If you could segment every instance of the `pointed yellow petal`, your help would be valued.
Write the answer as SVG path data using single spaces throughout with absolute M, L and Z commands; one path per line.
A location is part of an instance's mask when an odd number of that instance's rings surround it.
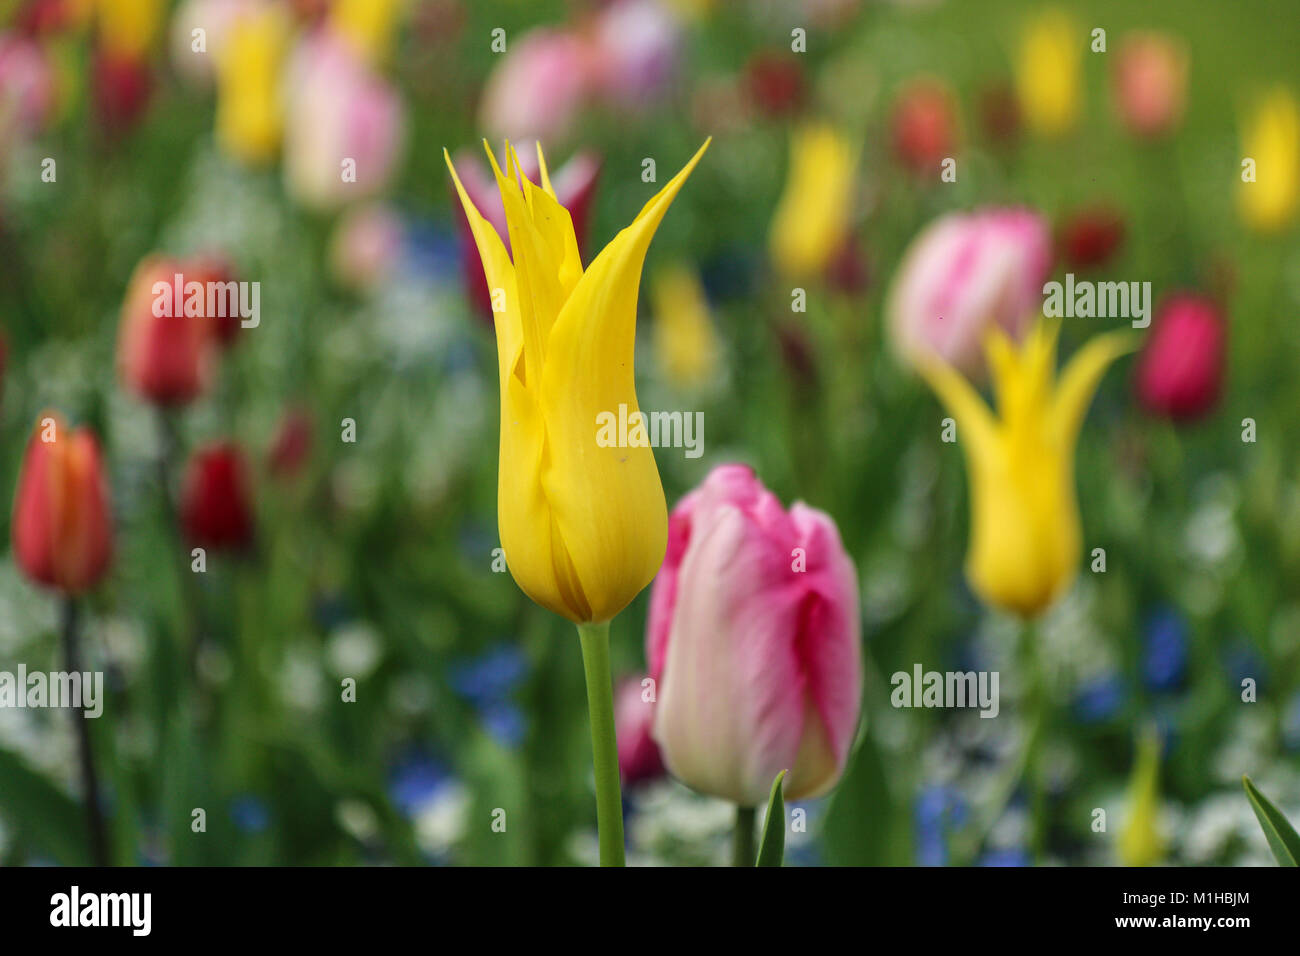
M 582 275 L 554 325 L 542 385 L 542 402 L 548 430 L 548 468 L 542 473 L 547 495 L 595 620 L 605 620 L 623 608 L 656 574 L 665 553 L 667 529 L 666 505 L 651 447 L 603 447 L 597 442 L 599 416 L 639 416 L 633 369 L 637 298 L 641 272 L 648 246 L 669 205 L 708 147 L 707 141 L 681 172 L 645 205 L 635 221 L 616 236 Z
M 1090 340 L 1072 356 L 1063 372 L 1052 403 L 1051 418 L 1053 428 L 1069 448 L 1073 448 L 1083 418 L 1104 373 L 1113 361 L 1134 349 L 1137 344 L 1136 338 L 1126 331 L 1116 331 L 1096 336 Z
M 957 424 L 961 441 L 969 456 L 983 456 L 991 453 L 996 439 L 997 425 L 990 409 L 975 389 L 961 374 L 943 360 L 931 355 L 923 355 L 918 359 L 917 369 Z
M 444 148 L 444 157 L 466 216 L 480 256 L 489 289 L 495 299 L 504 298 L 505 311 L 494 315 L 497 338 L 500 381 L 503 388 L 506 377 L 516 368 L 523 345 L 516 289 L 515 271 L 501 238 L 491 224 L 479 213 L 463 186 L 448 152 Z M 504 291 L 504 296 L 497 296 L 493 290 Z

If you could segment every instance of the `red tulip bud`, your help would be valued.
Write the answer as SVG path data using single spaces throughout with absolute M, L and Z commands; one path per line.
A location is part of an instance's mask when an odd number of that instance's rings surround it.
M 912 82 L 900 94 L 895 104 L 893 116 L 893 139 L 895 152 L 900 161 L 919 175 L 934 176 L 937 182 L 943 160 L 953 155 L 957 138 L 957 121 L 951 93 L 943 83 L 934 79 L 921 79 Z
M 109 566 L 112 550 L 112 527 L 107 486 L 97 440 L 87 428 L 69 429 L 60 415 L 47 413 L 41 417 L 27 445 L 14 502 L 12 521 L 12 548 L 21 570 L 34 582 L 72 595 L 97 585 Z
M 279 478 L 291 478 L 299 472 L 310 456 L 313 438 L 313 423 L 310 415 L 302 409 L 291 409 L 284 414 L 268 454 L 268 467 L 271 473 Z
M 1140 401 L 1152 412 L 1177 420 L 1190 420 L 1206 414 L 1216 404 L 1221 389 L 1224 363 L 1226 327 L 1215 304 L 1205 297 L 1189 293 L 1180 293 L 1166 299 L 1157 310 L 1149 335 L 1136 367 L 1136 387 Z
M 1060 253 L 1069 267 L 1086 268 L 1102 265 L 1109 260 L 1123 240 L 1125 229 L 1123 218 L 1113 210 L 1102 206 L 1080 211 L 1069 217 L 1062 228 L 1060 236 Z
M 187 299 L 185 288 L 190 281 L 199 281 L 200 276 L 186 276 L 181 261 L 151 256 L 139 264 L 129 284 L 120 320 L 117 358 L 119 374 L 126 386 L 143 398 L 158 405 L 176 405 L 188 403 L 206 388 L 211 375 L 214 329 L 196 298 Z
M 222 442 L 208 445 L 196 451 L 188 463 L 182 487 L 181 520 L 187 540 L 195 545 L 216 550 L 240 550 L 252 544 L 254 527 L 248 473 L 242 453 L 234 443 Z

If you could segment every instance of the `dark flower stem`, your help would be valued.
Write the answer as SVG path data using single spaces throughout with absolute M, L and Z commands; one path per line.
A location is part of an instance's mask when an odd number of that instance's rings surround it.
M 92 863 L 98 867 L 110 866 L 106 825 L 103 817 L 98 780 L 87 718 L 84 713 L 78 713 L 74 710 L 72 716 L 77 732 L 81 779 L 85 804 Z M 80 673 L 82 669 L 79 642 L 79 618 L 76 598 L 66 595 L 62 605 L 62 632 L 66 670 L 70 673 Z
M 200 596 L 189 565 L 188 553 L 173 484 L 179 445 L 175 421 L 170 410 L 159 407 L 157 414 L 159 448 L 158 459 L 158 479 L 167 521 L 177 549 L 177 559 L 180 563 L 181 590 L 188 632 L 187 641 L 191 675 L 197 680 L 199 658 L 202 642 L 202 630 L 200 616 Z
M 740 867 L 753 867 L 756 862 L 755 829 L 756 811 L 754 807 L 737 806 L 735 828 L 733 836 L 733 866 Z

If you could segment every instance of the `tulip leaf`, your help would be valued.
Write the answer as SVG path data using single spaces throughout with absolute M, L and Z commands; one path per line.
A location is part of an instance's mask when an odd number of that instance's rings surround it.
M 77 803 L 17 755 L 0 748 L 0 811 L 17 826 L 16 835 L 29 851 L 46 854 L 59 864 L 67 866 L 84 866 L 90 863 L 87 851 L 88 839 L 82 810 Z
M 785 833 L 785 816 L 782 784 L 787 771 L 783 770 L 775 777 L 771 790 L 756 867 L 781 867 L 783 860 Z
M 1255 786 L 1249 777 L 1243 776 L 1243 785 L 1251 805 L 1268 841 L 1270 847 L 1280 866 L 1297 867 L 1300 863 L 1300 837 L 1285 817 Z

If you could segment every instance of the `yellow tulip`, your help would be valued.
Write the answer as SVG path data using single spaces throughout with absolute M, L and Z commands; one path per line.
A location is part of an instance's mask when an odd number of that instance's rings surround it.
M 350 42 L 357 53 L 372 64 L 380 62 L 387 58 L 391 45 L 395 24 L 404 11 L 406 0 L 337 0 L 330 13 L 330 21 L 333 28 Z
M 1129 787 L 1127 814 L 1118 838 L 1118 856 L 1124 866 L 1150 866 L 1159 863 L 1163 857 L 1165 850 L 1159 812 L 1159 780 L 1160 740 L 1156 732 L 1148 731 L 1140 738 L 1134 768 Z
M 653 343 L 657 361 L 670 381 L 682 388 L 698 388 L 711 380 L 716 369 L 720 350 L 705 292 L 695 271 L 683 264 L 658 270 L 651 283 L 651 300 L 654 314 Z
M 282 9 L 272 6 L 242 15 L 231 27 L 216 64 L 217 93 L 216 136 L 218 143 L 229 155 L 247 163 L 263 163 L 272 160 L 279 150 L 283 128 L 283 107 L 281 87 L 281 72 L 290 36 L 290 25 Z
M 778 270 L 785 276 L 798 279 L 814 277 L 822 273 L 849 233 L 856 155 L 852 144 L 830 124 L 819 123 L 805 126 L 795 132 L 791 145 L 790 170 L 772 222 L 769 243 L 771 257 Z
M 655 577 L 666 552 L 668 511 L 651 447 L 634 442 L 635 430 L 628 428 L 628 447 L 608 447 L 598 440 L 598 421 L 604 414 L 639 416 L 633 370 L 637 297 L 644 258 L 651 240 L 668 207 L 708 146 L 707 141 L 690 161 L 583 270 L 569 212 L 557 200 L 539 147 L 540 188 L 521 173 L 515 151 L 507 144 L 507 175 L 488 150 L 505 210 L 511 252 L 469 198 L 448 156 L 444 154 L 481 257 L 495 313 L 501 399 L 498 492 L 499 534 L 508 567 L 521 588 L 532 600 L 577 623 L 607 622 Z
M 1082 541 L 1073 474 L 1074 451 L 1081 423 L 1101 378 L 1112 361 L 1132 348 L 1130 336 L 1118 331 L 1094 337 L 1070 361 L 1056 381 L 1055 356 L 1059 323 L 1041 322 L 1031 330 L 1022 346 L 1017 346 L 996 326 L 984 341 L 999 408 L 996 416 L 964 376 L 936 357 L 923 357 L 918 367 L 954 419 L 965 454 L 969 478 L 972 524 L 965 574 L 984 603 L 1028 617 L 1038 614 L 1069 588 L 1077 573 Z
M 1037 15 L 1027 23 L 1021 39 L 1016 71 L 1016 86 L 1025 124 L 1031 130 L 1043 136 L 1058 136 L 1068 131 L 1075 124 L 1080 108 L 1080 62 L 1087 38 L 1068 14 L 1059 9 L 1050 9 Z
M 1284 87 L 1276 87 L 1256 103 L 1245 124 L 1242 137 L 1243 157 L 1254 160 L 1254 182 L 1243 181 L 1238 184 L 1238 202 L 1240 213 L 1248 225 L 1261 231 L 1275 231 L 1283 229 L 1294 219 L 1300 194 L 1300 107 L 1291 91 Z
M 99 43 L 105 53 L 125 59 L 139 60 L 153 43 L 158 34 L 164 13 L 162 0 L 99 0 L 95 8 Z

